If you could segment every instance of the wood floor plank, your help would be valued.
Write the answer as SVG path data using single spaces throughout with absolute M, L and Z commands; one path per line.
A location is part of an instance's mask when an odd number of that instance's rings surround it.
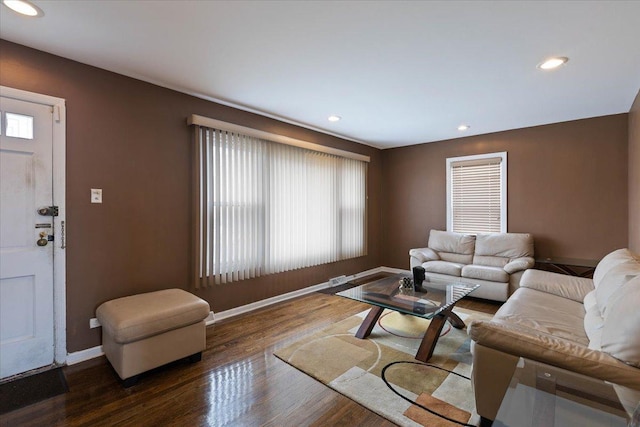
M 207 329 L 207 349 L 203 353 L 202 361 L 192 364 L 181 360 L 142 376 L 139 383 L 128 389 L 122 387 L 116 375 L 104 357 L 63 368 L 70 389 L 67 393 L 0 416 L 0 426 L 279 426 L 390 426 L 395 425 L 274 357 L 273 352 L 305 336 L 367 309 L 368 305 L 327 294 L 314 293 L 221 321 Z M 496 311 L 499 305 L 483 301 L 470 299 L 461 301 L 458 306 L 491 313 Z

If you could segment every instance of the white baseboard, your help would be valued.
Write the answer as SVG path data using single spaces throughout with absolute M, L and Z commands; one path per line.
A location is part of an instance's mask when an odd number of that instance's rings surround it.
M 206 326 L 208 326 L 212 325 L 215 321 L 216 316 L 214 312 L 212 311 L 211 310 L 208 316 L 205 320 L 206 322 Z
M 383 266 L 369 271 L 374 272 L 384 272 L 400 274 L 404 273 L 405 274 L 411 274 L 411 270 L 407 269 L 400 269 Z M 368 272 L 364 272 L 367 274 L 364 274 L 360 273 L 362 276 L 370 274 L 372 274 Z
M 215 322 L 249 312 L 261 308 L 304 295 L 326 288 L 331 287 L 329 281 L 298 290 L 259 301 L 217 313 L 211 311 L 206 319 L 206 326 L 213 325 Z M 72 365 L 86 361 L 104 355 L 102 346 L 98 346 L 67 354 L 66 365 Z M 408 273 L 408 270 L 386 267 L 383 266 L 364 271 L 348 277 L 356 279 L 370 275 L 383 272 L 396 273 Z
M 305 288 L 259 301 L 217 313 L 215 317 L 215 321 L 218 321 L 246 313 L 284 301 L 323 289 L 329 287 L 329 282 L 325 282 L 320 284 L 315 285 Z
M 104 355 L 103 351 L 102 346 L 97 346 L 91 348 L 67 354 L 66 363 L 68 365 L 72 365 L 86 361 Z
M 254 310 L 266 307 L 270 305 L 291 299 L 327 288 L 332 286 L 329 281 L 298 290 L 259 301 L 217 313 L 214 320 L 218 321 L 253 311 Z M 378 267 L 358 273 L 348 277 L 356 279 L 381 272 L 400 273 L 407 273 L 407 270 L 392 268 L 381 266 L 383 267 Z M 207 326 L 214 323 L 212 322 L 207 324 Z

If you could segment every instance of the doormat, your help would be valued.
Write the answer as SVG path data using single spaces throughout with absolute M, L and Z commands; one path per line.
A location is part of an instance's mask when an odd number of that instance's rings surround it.
M 313 334 L 275 352 L 275 356 L 331 388 L 400 426 L 446 426 L 451 427 L 460 425 L 437 416 L 421 407 L 425 407 L 461 424 L 478 425 L 479 417 L 475 411 L 475 401 L 470 382 L 471 365 L 470 340 L 465 331 L 452 328 L 445 329 L 437 343 L 433 356 L 427 365 L 416 361 L 414 357 L 421 340 L 417 339 L 428 326 L 429 320 L 386 311 L 367 339 L 356 339 L 354 335 L 366 315 L 366 311 L 335 324 L 322 331 Z M 491 315 L 456 307 L 455 312 L 467 324 L 473 320 L 489 320 Z
M 36 374 L 17 379 L 0 385 L 0 414 L 4 414 L 12 411 L 67 392 L 68 388 L 64 375 L 61 368 L 56 368 Z

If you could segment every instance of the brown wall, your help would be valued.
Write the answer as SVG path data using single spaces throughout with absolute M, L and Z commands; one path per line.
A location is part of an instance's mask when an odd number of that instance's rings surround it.
M 206 299 L 217 312 L 316 284 L 341 274 L 351 274 L 381 265 L 408 268 L 408 249 L 426 244 L 429 228 L 446 228 L 445 191 L 445 158 L 496 151 L 508 151 L 509 231 L 534 233 L 538 254 L 596 258 L 618 247 L 626 246 L 632 231 L 640 226 L 638 219 L 627 219 L 627 197 L 638 201 L 638 185 L 627 180 L 627 157 L 638 157 L 638 98 L 628 127 L 625 114 L 531 128 L 382 151 L 200 99 L 0 40 L 0 85 L 66 98 L 67 112 L 67 348 L 72 352 L 100 345 L 100 331 L 88 329 L 88 319 L 95 316 L 95 308 L 104 301 L 126 295 L 173 287 L 188 288 L 191 260 L 191 143 L 186 118 L 193 113 L 371 156 L 369 171 L 369 256 L 193 292 Z M 103 188 L 104 204 L 98 205 L 89 203 L 89 188 Z M 630 171 L 638 175 L 638 162 L 629 161 Z
M 599 258 L 614 249 L 627 246 L 628 237 L 627 178 L 627 114 L 615 115 L 515 130 L 387 150 L 383 154 L 383 262 L 392 267 L 409 268 L 408 249 L 427 245 L 429 229 L 446 229 L 446 158 L 467 155 L 504 151 L 508 152 L 508 231 L 533 233 L 536 254 L 584 258 Z
M 640 255 L 640 91 L 639 91 L 629 113 L 629 131 L 628 154 L 629 159 L 628 168 L 628 183 L 629 187 L 628 191 L 629 215 L 629 248 Z
M 188 280 L 191 269 L 191 134 L 185 119 L 193 113 L 371 156 L 369 171 L 369 255 L 361 258 L 269 276 L 195 292 L 209 302 L 213 310 L 221 311 L 323 282 L 341 274 L 351 274 L 379 266 L 381 155 L 379 150 L 203 100 L 8 42 L 0 40 L 0 85 L 7 86 L 66 99 L 67 113 L 66 165 L 67 207 L 67 350 L 72 352 L 100 345 L 100 330 L 89 330 L 89 319 L 95 316 L 95 308 L 103 302 L 121 296 L 173 287 L 189 289 Z M 90 204 L 90 188 L 103 188 L 103 204 Z

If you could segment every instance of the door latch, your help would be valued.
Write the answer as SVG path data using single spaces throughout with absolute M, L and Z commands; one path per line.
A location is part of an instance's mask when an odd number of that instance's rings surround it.
M 49 236 L 46 231 L 44 231 L 39 233 L 40 239 L 36 240 L 38 241 L 36 242 L 38 246 L 46 246 L 48 243 L 50 241 L 54 239 L 52 239 L 50 240 L 49 237 L 53 237 L 54 236 Z
M 44 207 L 37 210 L 38 214 L 42 216 L 50 216 L 54 217 L 59 215 L 59 207 L 57 206 L 51 206 L 47 207 Z

